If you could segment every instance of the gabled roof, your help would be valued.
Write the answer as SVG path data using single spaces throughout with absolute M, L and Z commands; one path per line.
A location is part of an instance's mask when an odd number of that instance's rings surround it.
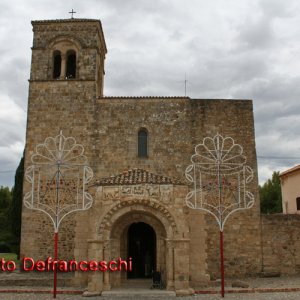
M 279 176 L 281 177 L 289 174 L 296 171 L 300 170 L 300 165 L 297 165 L 281 173 L 280 174 Z
M 157 175 L 145 170 L 141 169 L 130 169 L 132 170 L 127 170 L 120 174 L 113 176 L 100 179 L 95 182 L 95 185 L 99 186 L 120 185 L 127 185 L 150 184 L 156 184 L 165 185 L 167 184 L 180 185 L 184 184 L 178 179 L 174 178 L 169 178 L 161 175 Z

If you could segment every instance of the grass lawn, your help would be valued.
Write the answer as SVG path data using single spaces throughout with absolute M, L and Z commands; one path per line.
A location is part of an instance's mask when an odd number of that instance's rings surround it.
M 4 259 L 6 262 L 10 260 L 14 261 L 17 264 L 15 265 L 19 265 L 20 261 L 18 260 L 17 259 L 17 254 L 13 253 L 0 253 L 0 259 L 3 258 L 4 258 Z

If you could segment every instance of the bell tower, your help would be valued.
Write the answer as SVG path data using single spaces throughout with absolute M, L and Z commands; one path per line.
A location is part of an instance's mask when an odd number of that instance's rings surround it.
M 76 82 L 94 82 L 95 86 L 95 96 L 99 97 L 103 96 L 104 61 L 107 50 L 100 20 L 86 19 L 73 19 L 55 20 L 32 21 L 34 36 L 33 40 L 31 69 L 30 82 L 45 82 L 47 81 L 53 85 L 54 80 L 56 83 L 63 82 L 68 85 L 71 81 Z
M 102 26 L 100 20 L 88 19 L 73 19 L 32 21 L 33 31 L 33 37 L 32 56 L 29 86 L 28 108 L 26 142 L 26 147 L 32 148 L 38 143 L 42 142 L 47 136 L 56 136 L 62 129 L 65 136 L 77 137 L 78 141 L 87 145 L 91 142 L 88 138 L 92 135 L 96 106 L 96 99 L 103 96 L 104 66 L 105 56 L 107 52 Z
M 28 150 L 32 151 L 37 144 L 43 142 L 47 136 L 56 136 L 62 129 L 64 136 L 72 136 L 81 143 L 88 146 L 94 144 L 91 140 L 96 130 L 93 126 L 96 113 L 96 99 L 103 96 L 104 66 L 105 56 L 107 52 L 102 26 L 100 20 L 90 19 L 73 19 L 32 21 L 33 31 L 33 39 L 31 69 L 29 87 L 26 140 L 26 155 Z

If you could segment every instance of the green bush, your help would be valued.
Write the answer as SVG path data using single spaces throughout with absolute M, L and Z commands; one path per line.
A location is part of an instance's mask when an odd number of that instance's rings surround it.
M 260 202 L 261 212 L 266 214 L 273 213 L 278 213 L 282 212 L 282 204 L 281 185 L 280 181 L 279 172 L 273 172 L 272 177 L 272 178 L 267 180 L 262 186 L 259 186 Z

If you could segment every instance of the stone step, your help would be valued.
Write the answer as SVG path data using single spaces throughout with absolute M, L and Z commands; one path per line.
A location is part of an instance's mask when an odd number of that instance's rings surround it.
M 37 274 L 27 274 L 17 273 L 3 274 L 4 273 L 0 274 L 0 286 L 32 286 L 45 287 L 49 287 L 53 285 L 53 274 L 40 274 L 38 277 Z M 63 287 L 67 287 L 71 286 L 72 276 L 66 275 L 68 276 L 63 276 L 60 274 L 58 274 L 57 283 L 58 286 Z
M 129 279 L 123 282 L 122 281 L 121 287 L 124 288 L 144 288 L 146 289 L 151 287 L 152 285 L 152 279 Z
M 131 289 L 125 288 L 127 289 L 122 289 L 107 291 L 103 291 L 101 295 L 103 297 L 125 298 L 129 298 L 138 297 L 142 299 L 152 298 L 153 297 L 161 299 L 164 299 L 168 297 L 176 297 L 176 295 L 175 291 L 169 291 L 156 289 L 150 290 L 152 289 L 141 289 L 139 290 L 135 289 Z

